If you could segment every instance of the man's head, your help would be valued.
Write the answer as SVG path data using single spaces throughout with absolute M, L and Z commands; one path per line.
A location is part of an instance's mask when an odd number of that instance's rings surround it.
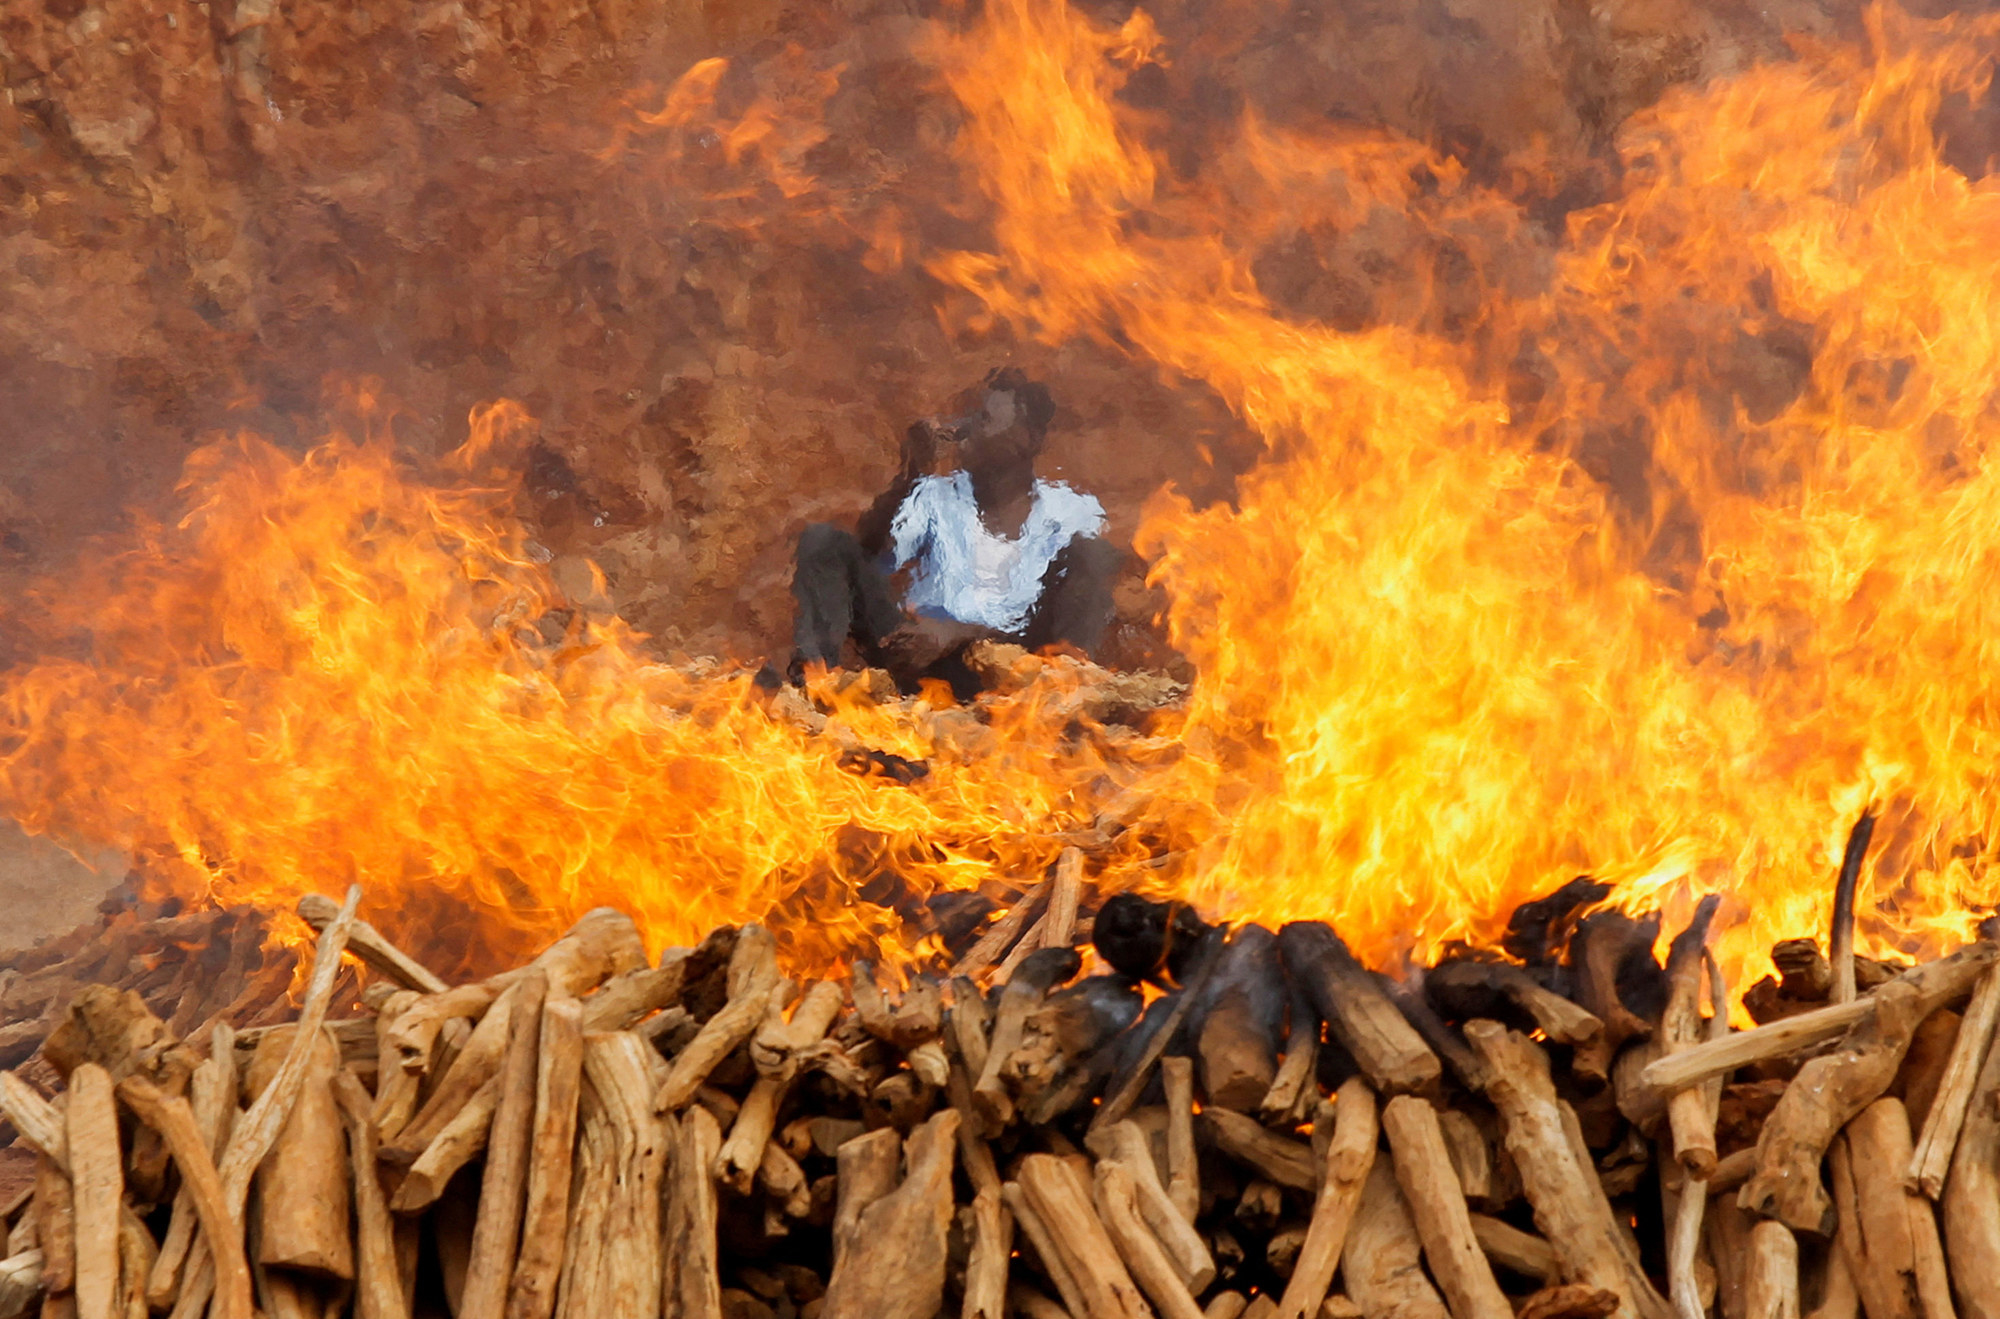
M 1000 476 L 1017 469 L 1030 470 L 1043 445 L 1055 407 L 1048 389 L 1012 366 L 990 372 L 974 409 L 959 422 L 958 431 L 962 442 L 961 459 L 967 472 L 976 478 Z

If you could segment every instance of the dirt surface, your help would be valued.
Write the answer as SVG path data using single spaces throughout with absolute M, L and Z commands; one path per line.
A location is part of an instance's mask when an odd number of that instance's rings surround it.
M 1199 503 L 1226 497 L 1261 445 L 1204 387 L 1164 377 L 1105 335 L 1051 347 L 996 328 L 932 272 L 940 255 L 990 250 L 993 218 L 952 152 L 963 112 L 939 83 L 928 45 L 958 11 L 926 0 L 844 0 L 836 4 L 487 0 L 405 6 L 254 1 L 56 0 L 0 10 L 0 400 L 15 440 L 0 450 L 0 574 L 56 570 L 79 536 L 125 529 L 132 509 L 163 508 L 187 454 L 204 436 L 245 427 L 300 449 L 332 430 L 385 436 L 419 454 L 458 443 L 473 405 L 510 396 L 534 413 L 541 441 L 520 474 L 524 508 L 577 597 L 595 596 L 586 558 L 605 569 L 608 603 L 672 650 L 755 655 L 785 644 L 790 546 L 804 522 L 853 517 L 891 473 L 901 428 L 998 363 L 1016 361 L 1053 383 L 1059 406 L 1047 467 L 1103 495 L 1116 536 L 1130 536 L 1148 496 L 1169 482 Z M 1860 0 L 1701 4 L 1472 0 L 1314 6 L 1165 0 L 1146 6 L 1172 56 L 1132 77 L 1122 100 L 1179 187 L 1221 186 L 1245 114 L 1278 130 L 1352 123 L 1423 141 L 1511 193 L 1529 223 L 1484 266 L 1457 239 L 1382 213 L 1339 235 L 1297 225 L 1246 256 L 1262 292 L 1290 314 L 1351 329 L 1402 323 L 1449 331 L 1486 286 L 1546 279 L 1545 251 L 1572 212 L 1606 194 L 1619 125 L 1671 89 L 1786 56 L 1788 41 L 1858 33 Z M 1947 105 L 1965 141 L 1990 145 L 1998 109 Z M 1123 618 L 1141 624 L 1160 603 L 1133 584 L 1120 596 Z M 1115 27 L 1131 6 L 1088 3 L 1078 7 Z
M 126 869 L 124 857 L 110 853 L 94 858 L 89 866 L 48 840 L 25 835 L 12 821 L 0 820 L 0 950 L 22 948 L 50 935 L 65 932 L 88 919 L 107 892 L 122 880 Z

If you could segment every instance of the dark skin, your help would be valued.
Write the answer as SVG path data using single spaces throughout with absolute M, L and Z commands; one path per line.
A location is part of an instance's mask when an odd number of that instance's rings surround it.
M 957 438 L 959 465 L 968 475 L 983 524 L 994 534 L 1011 538 L 1020 535 L 1034 502 L 1034 464 L 1042 445 L 1011 392 L 990 390 L 979 410 L 962 420 L 954 433 L 934 421 L 918 422 L 905 433 L 900 476 L 861 520 L 860 533 L 864 547 L 872 553 L 887 545 L 893 516 L 918 479 L 936 470 L 940 439 Z M 955 648 L 1001 635 L 986 627 L 944 619 L 914 617 L 882 641 L 881 648 L 892 666 L 913 671 L 927 668 Z

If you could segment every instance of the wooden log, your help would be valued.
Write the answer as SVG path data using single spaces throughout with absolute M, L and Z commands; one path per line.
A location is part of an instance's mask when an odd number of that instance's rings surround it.
M 764 1159 L 765 1148 L 775 1125 L 776 1115 L 789 1090 L 797 1068 L 796 1057 L 823 1038 L 843 1004 L 839 985 L 824 981 L 813 988 L 787 1023 L 771 1008 L 757 1039 L 765 1042 L 762 1057 L 770 1062 L 758 1061 L 761 1075 L 751 1088 L 719 1153 L 716 1176 L 740 1194 L 747 1193 Z M 753 1059 L 758 1056 L 758 1043 L 752 1042 Z
M 1014 1281 L 1007 1284 L 1006 1301 L 1016 1315 L 1024 1319 L 1069 1319 L 1069 1311 L 1037 1289 L 1022 1282 Z
M 69 1168 L 66 1126 L 63 1116 L 28 1083 L 12 1071 L 0 1073 L 0 1113 L 4 1113 L 22 1139 L 46 1157 L 67 1177 Z
M 972 1080 L 962 1058 L 953 1062 L 947 1077 L 947 1095 L 951 1107 L 961 1115 L 958 1133 L 960 1162 L 975 1192 L 991 1188 L 998 1194 L 1001 1179 L 991 1148 L 981 1134 L 982 1126 L 971 1097 Z
M 2000 1048 L 1989 1047 L 1975 1082 L 1944 1185 L 1941 1208 L 1947 1256 L 1961 1311 L 1967 1319 L 2000 1319 L 2000 1215 L 1992 1210 L 2000 1201 Z
M 1704 1319 L 1706 1308 L 1698 1267 L 1702 1228 L 1705 1219 L 1708 1196 L 1703 1181 L 1689 1177 L 1683 1168 L 1677 1189 L 1668 1185 L 1669 1170 L 1663 1165 L 1661 1170 L 1663 1207 L 1668 1225 L 1667 1268 L 1670 1301 L 1680 1319 Z
M 1616 1302 L 1615 1293 L 1578 1284 L 1559 1284 L 1544 1288 L 1521 1301 L 1517 1310 L 1518 1319 L 1601 1319 L 1613 1312 Z
M 618 1155 L 610 1117 L 594 1086 L 586 1082 L 580 1089 L 573 1220 L 570 1225 L 557 1300 L 556 1319 L 588 1319 L 609 1312 L 607 1254 L 616 1225 L 610 1220 L 617 1195 Z M 666 1242 L 671 1250 L 681 1241 L 669 1227 Z M 704 1185 L 708 1180 L 706 1167 L 700 1175 Z M 671 1274 L 673 1266 L 671 1255 L 666 1266 Z M 667 1303 L 663 1282 L 662 1309 Z
M 1000 962 L 1025 931 L 1038 920 L 1046 909 L 1053 891 L 1052 881 L 1045 881 L 1029 890 L 1004 914 L 990 925 L 979 939 L 951 969 L 950 976 L 975 979 Z
M 1319 1172 L 1308 1145 L 1273 1132 L 1247 1116 L 1224 1109 L 1205 1108 L 1201 1115 L 1217 1147 L 1234 1159 L 1254 1169 L 1262 1176 L 1279 1185 L 1311 1194 L 1318 1188 Z
M 1360 1078 L 1344 1082 L 1330 1110 L 1322 1106 L 1315 1120 L 1315 1130 L 1330 1122 L 1333 1130 L 1320 1155 L 1320 1173 L 1312 1214 L 1298 1255 L 1278 1307 L 1278 1319 L 1314 1319 L 1325 1300 L 1375 1160 L 1379 1126 L 1375 1095 Z
M 866 1208 L 895 1188 L 902 1141 L 893 1129 L 883 1128 L 852 1139 L 840 1146 L 837 1156 L 839 1196 L 833 1227 L 833 1258 L 836 1271 L 854 1246 Z
M 1670 1057 L 1659 1057 L 1644 1070 L 1646 1082 L 1667 1091 L 1679 1089 L 1760 1061 L 1791 1055 L 1838 1037 L 1872 1014 L 1880 992 L 1897 983 L 1916 989 L 1922 1017 L 1967 993 L 2000 956 L 2000 944 L 1982 941 L 1936 961 L 1915 967 L 1851 1003 L 1831 1005 L 1709 1042 Z
M 1496 1165 L 1495 1152 L 1479 1123 L 1468 1114 L 1457 1109 L 1439 1109 L 1437 1114 L 1452 1167 L 1467 1201 L 1473 1205 L 1488 1208 L 1499 1208 L 1512 1197 L 1502 1184 L 1503 1179 Z
M 988 1053 L 989 1024 L 986 1001 L 975 983 L 969 979 L 962 978 L 952 981 L 952 1004 L 948 1020 L 949 1036 L 957 1056 L 963 1064 L 970 1077 L 975 1079 L 984 1071 Z
M 1091 1135 L 1089 1145 L 1104 1161 L 1122 1164 L 1132 1182 L 1138 1211 L 1173 1267 L 1181 1286 L 1195 1296 L 1204 1293 L 1215 1278 L 1215 1264 L 1206 1244 L 1161 1183 L 1147 1136 L 1136 1123 L 1128 1119 Z
M 1600 910 L 1582 918 L 1567 950 L 1578 1001 L 1604 1024 L 1601 1033 L 1577 1048 L 1572 1057 L 1572 1068 L 1578 1075 L 1595 1080 L 1608 1079 L 1613 1059 L 1629 1040 L 1648 1038 L 1652 1027 L 1624 1005 L 1617 983 L 1630 958 L 1650 957 L 1659 921 L 1640 922 L 1616 910 Z
M 353 1073 L 343 1070 L 334 1077 L 331 1088 L 349 1139 L 350 1164 L 355 1178 L 354 1202 L 356 1229 L 354 1319 L 408 1319 L 410 1310 L 396 1244 L 394 1226 L 376 1163 L 377 1144 L 370 1097 Z
M 1834 894 L 1829 945 L 1829 961 L 1832 975 L 1831 1001 L 1840 1004 L 1854 1001 L 1857 990 L 1853 941 L 1856 894 L 1861 866 L 1871 841 L 1875 823 L 1873 810 L 1863 812 L 1851 830 L 1846 844 Z
M 75 1279 L 75 1221 L 70 1179 L 45 1152 L 38 1156 L 34 1197 L 37 1213 L 37 1241 L 44 1254 L 43 1285 L 48 1294 L 64 1294 L 72 1291 Z
M 332 1088 L 339 1067 L 339 1050 L 322 1030 L 311 1042 L 295 1103 L 257 1174 L 260 1206 L 256 1262 L 346 1281 L 353 1278 L 353 1251 L 349 1228 L 352 1176 L 348 1163 L 345 1136 Z M 268 1034 L 260 1045 L 245 1078 L 251 1095 L 261 1095 L 290 1055 L 293 1042 L 288 1032 Z
M 82 1062 L 94 1062 L 105 1068 L 114 1081 L 139 1071 L 174 1094 L 182 1091 L 198 1058 L 172 1035 L 136 991 L 104 984 L 84 984 L 75 991 L 40 1047 L 43 1057 L 64 1077 Z
M 1906 1176 L 1908 1188 L 1939 1200 L 1976 1084 L 1993 1039 L 1996 1021 L 2000 1021 L 2000 970 L 1989 970 L 1980 980 L 1958 1030 L 1946 1068 L 1925 1118 Z
M 214 1028 L 210 1056 L 197 1066 L 189 1082 L 190 1110 L 212 1156 L 219 1159 L 235 1117 L 238 1082 L 231 1028 L 224 1022 Z M 168 1230 L 161 1242 L 147 1284 L 147 1299 L 151 1309 L 169 1309 L 180 1289 L 183 1268 L 195 1238 L 198 1216 L 192 1189 L 184 1176 L 172 1207 Z
M 1859 1295 L 1848 1261 L 1852 1248 L 1842 1239 L 1850 1233 L 1852 1214 L 1843 1214 L 1841 1227 L 1837 1229 L 1835 1242 L 1827 1253 L 1819 1303 L 1810 1314 L 1810 1319 L 1860 1319 Z
M 664 954 L 659 966 L 635 968 L 612 977 L 596 992 L 581 1000 L 584 1008 L 583 1031 L 593 1033 L 630 1029 L 650 1014 L 677 1004 L 684 986 L 691 949 L 673 949 Z
M 1575 1046 L 1589 1045 L 1603 1033 L 1603 1022 L 1577 1004 L 1547 988 L 1521 968 L 1509 963 L 1465 959 L 1443 962 L 1424 975 L 1424 990 L 1432 1004 L 1456 1018 L 1484 1015 L 1492 1000 L 1504 1000 L 1522 1013 L 1551 1040 Z
M 502 1319 L 516 1261 L 529 1166 L 542 1023 L 547 994 L 547 978 L 535 971 L 517 983 L 508 1039 L 498 1075 L 498 1095 L 489 1133 L 478 1210 L 471 1242 L 467 1282 L 455 1319 Z M 649 1303 L 660 1295 L 657 1278 L 641 1293 Z
M 367 965 L 403 988 L 428 994 L 444 993 L 449 987 L 441 978 L 397 947 L 368 922 L 356 919 L 348 939 L 350 950 Z M 297 914 L 317 932 L 322 932 L 340 914 L 340 904 L 320 894 L 307 894 L 300 898 L 296 907 Z
M 1717 1279 L 1716 1309 L 1724 1319 L 1746 1319 L 1746 1291 L 1750 1232 L 1755 1220 L 1731 1197 L 1713 1197 L 1707 1211 L 1704 1234 Z
M 378 1145 L 383 1140 L 392 1140 L 401 1133 L 415 1114 L 425 1077 L 421 1069 L 406 1066 L 404 1058 L 394 1050 L 389 1042 L 396 1020 L 422 997 L 417 992 L 405 990 L 385 998 L 379 1008 L 376 1023 L 377 1079 L 372 1105 Z
M 1303 1114 L 1309 1096 L 1317 1100 L 1316 1075 L 1323 1024 L 1309 997 L 1300 986 L 1291 983 L 1288 987 L 1288 1028 L 1283 1057 L 1272 1083 L 1260 1102 L 1257 1111 L 1263 1121 L 1272 1122 Z
M 1249 1299 L 1242 1292 L 1226 1290 L 1216 1294 L 1204 1309 L 1204 1319 L 1239 1319 L 1249 1304 Z
M 1320 922 L 1292 922 L 1279 931 L 1279 948 L 1288 975 L 1304 986 L 1331 1031 L 1353 1057 L 1379 1093 L 1392 1094 L 1425 1092 L 1435 1088 L 1442 1074 L 1438 1059 L 1331 928 Z
M 393 1055 L 405 1069 L 430 1070 L 432 1050 L 446 1021 L 483 1016 L 508 987 L 534 969 L 546 975 L 551 995 L 579 997 L 613 976 L 647 965 L 643 940 L 629 915 L 606 907 L 590 911 L 530 963 L 479 982 L 423 996 L 400 1015 L 391 1031 L 385 1058 Z
M 1191 1060 L 1183 1057 L 1164 1057 L 1159 1062 L 1166 1099 L 1167 1118 L 1166 1135 L 1168 1197 L 1185 1221 L 1192 1225 L 1197 1215 L 1200 1201 L 1199 1176 L 1193 1133 L 1193 1088 Z
M 978 1189 L 972 1205 L 973 1238 L 965 1270 L 961 1319 L 1005 1319 L 1009 1269 L 1013 1248 L 1014 1226 L 1012 1214 L 1005 1204 L 998 1184 Z
M 1076 1319 L 1152 1319 L 1153 1313 L 1126 1268 L 1092 1206 L 1091 1197 L 1077 1171 L 1061 1157 L 1035 1153 L 1022 1159 L 1018 1174 L 1021 1193 L 1049 1234 L 1054 1249 L 1059 1253 L 1079 1295 L 1082 1310 Z
M 1109 1159 L 1096 1165 L 1094 1201 L 1100 1222 L 1136 1283 L 1165 1319 L 1201 1319 L 1202 1312 L 1187 1286 L 1140 1215 L 1131 1173 L 1123 1163 Z
M 608 1208 L 606 1247 L 603 1254 L 601 1285 L 607 1313 L 639 1319 L 655 1319 L 665 1301 L 660 1259 L 662 1182 L 668 1156 L 668 1132 L 652 1102 L 654 1083 L 648 1064 L 651 1049 L 635 1033 L 619 1031 L 584 1036 L 584 1072 L 601 1106 L 613 1143 L 613 1196 Z
M 1254 1111 L 1274 1084 L 1278 1070 L 1276 1031 L 1280 1027 L 1287 997 L 1286 983 L 1277 953 L 1276 937 L 1262 926 L 1251 924 L 1237 928 L 1221 951 L 1219 963 L 1191 1011 L 1189 1021 L 1206 1104 L 1246 1113 Z
M 1003 1203 L 1014 1216 L 1017 1227 L 1027 1238 L 1051 1283 L 1062 1298 L 1065 1313 L 1071 1316 L 1085 1315 L 1084 1295 L 1068 1267 L 1064 1253 L 1059 1249 L 1051 1231 L 1036 1213 L 1017 1182 L 1007 1182 L 1002 1185 Z
M 859 1216 L 856 1234 L 829 1279 L 822 1319 L 932 1319 L 942 1304 L 946 1274 L 946 1231 L 952 1215 L 951 1180 L 958 1114 L 948 1108 L 931 1117 L 908 1138 L 906 1157 L 907 1173 L 896 1189 L 874 1200 Z
M 697 1105 L 683 1116 L 670 1165 L 671 1193 L 668 1206 L 666 1239 L 668 1251 L 663 1280 L 663 1313 L 683 1319 L 722 1319 L 715 1190 L 711 1172 L 722 1136 L 714 1117 Z
M 723 1008 L 702 1025 L 692 1041 L 675 1059 L 657 1098 L 661 1108 L 672 1113 L 686 1107 L 721 1060 L 750 1038 L 764 1022 L 770 996 L 778 986 L 774 941 L 761 926 L 747 925 L 740 932 L 729 965 L 728 980 L 729 996 Z
M 38 1248 L 30 1248 L 9 1255 L 0 1262 L 0 1315 L 10 1319 L 27 1314 L 36 1304 L 43 1291 L 43 1252 Z
M 1617 1292 L 1621 1319 L 1660 1319 L 1670 1311 L 1626 1254 L 1617 1222 L 1611 1215 L 1593 1166 L 1578 1157 L 1542 1051 L 1526 1038 L 1488 1021 L 1469 1022 L 1465 1036 L 1494 1074 L 1486 1096 L 1498 1107 L 1506 1127 L 1506 1144 L 1518 1168 L 1540 1232 L 1559 1255 L 1561 1280 Z
M 1906 982 L 1892 982 L 1872 994 L 1873 1010 L 1853 1026 L 1833 1052 L 1809 1060 L 1766 1120 L 1758 1145 L 1758 1167 L 1740 1193 L 1742 1206 L 1761 1216 L 1775 1217 L 1795 1228 L 1830 1236 L 1834 1226 L 1831 1201 L 1822 1186 L 1818 1170 L 1835 1133 L 1889 1087 L 1917 1022 L 1930 1010 L 1919 991 Z
M 490 1086 L 499 1073 L 513 1026 L 514 1007 L 524 993 L 518 978 L 501 991 L 481 1017 L 413 1118 L 392 1138 L 384 1136 L 384 1153 L 393 1160 L 415 1159 L 447 1129 L 453 1126 L 461 1111 L 479 1094 Z
M 206 1137 L 184 1099 L 166 1094 L 144 1077 L 134 1075 L 118 1085 L 118 1096 L 140 1120 L 162 1136 L 193 1198 L 203 1235 L 198 1257 L 191 1255 L 187 1274 L 201 1274 L 205 1282 L 184 1282 L 181 1295 L 206 1307 L 211 1289 L 214 1297 L 213 1319 L 250 1319 L 252 1312 L 250 1279 L 237 1210 L 231 1204 L 229 1191 L 211 1157 Z
M 1666 970 L 1670 992 L 1659 1030 L 1660 1056 L 1683 1053 L 1702 1042 L 1709 1031 L 1699 1012 L 1704 968 L 1703 953 L 1712 921 L 1720 901 L 1719 895 L 1709 895 L 1700 902 L 1688 927 L 1672 942 Z M 1703 1180 L 1712 1173 L 1717 1159 L 1714 1110 L 1704 1087 L 1692 1087 L 1668 1095 L 1667 1106 L 1675 1158 L 1690 1176 Z M 1712 1011 L 1726 1015 L 1727 1003 L 1717 1002 Z
M 1431 1007 L 1420 986 L 1414 982 L 1400 983 L 1378 976 L 1378 982 L 1409 1024 L 1465 1087 L 1481 1094 L 1488 1079 L 1484 1064 L 1466 1043 L 1458 1030 L 1450 1025 Z
M 1382 1126 L 1388 1137 L 1398 1180 L 1424 1246 L 1424 1255 L 1455 1319 L 1512 1319 L 1512 1311 L 1473 1232 L 1463 1193 L 1454 1173 L 1435 1111 L 1427 1100 L 1414 1096 L 1393 1097 L 1383 1111 Z
M 1376 1159 L 1368 1175 L 1358 1211 L 1352 1218 L 1341 1259 L 1347 1294 L 1359 1307 L 1366 1319 L 1449 1319 L 1449 1312 L 1422 1270 L 1420 1242 L 1388 1160 Z
M 767 1143 L 756 1176 L 756 1185 L 762 1189 L 769 1202 L 790 1218 L 804 1218 L 812 1213 L 813 1205 L 810 1183 L 800 1165 L 777 1143 Z
M 95 1062 L 83 1062 L 71 1070 L 66 1113 L 74 1224 L 74 1288 L 79 1319 L 113 1319 L 121 1296 L 119 1238 L 123 1183 L 123 1165 L 111 1074 Z
M 1898 1099 L 1884 1097 L 1868 1105 L 1847 1124 L 1841 1138 L 1847 1155 L 1845 1175 L 1851 1179 L 1856 1233 L 1850 1245 L 1855 1257 L 1850 1261 L 1864 1307 L 1871 1319 L 1914 1319 L 1926 1310 L 1919 1286 L 1919 1255 L 1929 1248 L 1919 1246 L 1919 1237 L 1934 1238 L 1936 1230 L 1927 1200 L 1910 1195 L 1901 1179 L 1908 1164 L 1912 1144 L 1906 1111 Z
M 988 1047 L 986 1066 L 973 1085 L 973 1103 L 981 1114 L 984 1131 L 992 1133 L 1012 1122 L 1014 1114 L 1013 1100 L 1003 1081 L 1004 1073 L 1011 1056 L 1020 1045 L 1029 1016 L 1041 1004 L 1049 989 L 1072 978 L 1081 967 L 1081 957 L 1071 948 L 1039 950 L 1022 961 L 1002 991 Z
M 270 1152 L 288 1120 L 312 1066 L 320 1028 L 324 1022 L 361 893 L 359 887 L 351 887 L 338 914 L 322 931 L 316 945 L 313 964 L 294 1034 L 286 1053 L 271 1080 L 234 1126 L 217 1170 L 227 1197 L 232 1220 L 241 1218 L 253 1172 Z
M 1168 999 L 1158 1000 L 1147 1012 L 1138 1029 L 1152 1028 L 1142 1048 L 1116 1081 L 1100 1105 L 1091 1125 L 1107 1126 L 1126 1117 L 1150 1083 L 1152 1071 L 1178 1035 L 1191 1007 L 1217 966 L 1221 932 L 1212 928 L 1204 935 L 1200 946 L 1189 955 L 1191 960 L 1186 989 L 1172 997 L 1172 1003 L 1153 1026 L 1155 1012 L 1168 1003 Z
M 1800 1319 L 1798 1247 L 1791 1230 L 1778 1221 L 1766 1219 L 1751 1228 L 1749 1261 L 1745 1277 L 1744 1295 L 1747 1319 Z
M 1080 848 L 1066 846 L 1059 855 L 1050 881 L 1051 886 L 1048 910 L 1043 919 L 1044 927 L 1042 946 L 1055 948 L 1072 946 L 1075 939 L 1077 914 L 1084 876 L 1085 857 Z
M 460 1108 L 447 1126 L 417 1156 L 392 1197 L 392 1208 L 399 1214 L 414 1214 L 437 1202 L 452 1178 L 485 1148 L 492 1118 L 499 1102 L 500 1080 L 494 1075 Z
M 1940 1008 L 1927 1015 L 1915 1029 L 1908 1049 L 1888 1092 L 1903 1101 L 1914 1130 L 1921 1130 L 1950 1061 L 1962 1019 L 1960 1014 L 1948 1008 Z
M 808 989 L 795 1006 L 789 1020 L 767 1018 L 751 1041 L 751 1058 L 761 1077 L 789 1080 L 798 1073 L 798 1057 L 823 1039 L 841 1010 L 845 997 L 841 985 L 832 981 L 820 981 Z
M 1494 1217 L 1475 1213 L 1470 1216 L 1473 1230 L 1481 1248 L 1490 1260 L 1525 1278 L 1545 1281 L 1557 1275 L 1558 1267 L 1555 1252 L 1545 1240 Z
M 583 1062 L 582 1004 L 572 997 L 548 997 L 541 1012 L 535 1083 L 534 1114 L 527 1165 L 528 1169 L 519 1250 L 509 1284 L 506 1319 L 548 1319 L 554 1308 L 568 1226 L 573 1154 Z

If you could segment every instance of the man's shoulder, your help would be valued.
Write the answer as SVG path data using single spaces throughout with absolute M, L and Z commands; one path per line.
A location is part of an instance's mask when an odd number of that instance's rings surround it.
M 1078 490 L 1064 481 L 1037 480 L 1037 495 L 1046 512 L 1059 522 L 1070 523 L 1081 520 L 1101 519 L 1105 516 L 1103 507 L 1097 497 L 1087 492 Z

